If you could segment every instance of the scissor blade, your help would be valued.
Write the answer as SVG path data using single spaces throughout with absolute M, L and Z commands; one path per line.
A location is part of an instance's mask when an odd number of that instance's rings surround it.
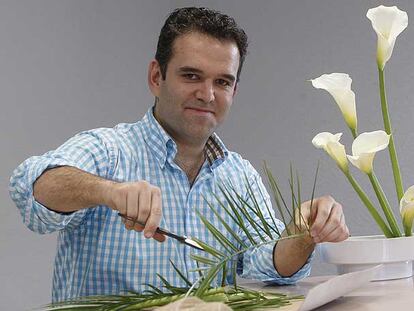
M 184 242 L 182 243 L 186 243 L 185 244 L 197 249 L 205 251 L 204 250 L 204 249 L 200 244 L 193 240 L 189 238 L 185 238 Z
M 170 237 L 180 242 L 197 249 L 205 251 L 204 250 L 204 249 L 200 244 L 193 240 L 184 236 L 180 236 L 165 229 L 158 227 L 156 230 L 156 232 Z M 141 226 L 145 226 L 145 225 L 136 220 L 131 218 L 131 217 L 118 213 L 118 215 L 124 218 L 132 221 L 141 225 Z

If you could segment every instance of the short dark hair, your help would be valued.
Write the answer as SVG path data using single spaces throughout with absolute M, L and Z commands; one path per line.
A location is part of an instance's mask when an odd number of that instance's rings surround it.
M 207 8 L 187 7 L 174 10 L 167 18 L 162 28 L 159 36 L 155 58 L 158 61 L 163 79 L 167 78 L 166 77 L 167 66 L 172 56 L 172 49 L 175 39 L 179 36 L 193 31 L 202 33 L 213 37 L 220 40 L 229 41 L 234 41 L 237 45 L 239 51 L 240 57 L 239 65 L 237 75 L 238 82 L 247 51 L 248 43 L 248 39 L 246 34 L 243 29 L 238 26 L 233 18 L 218 11 L 212 10 Z

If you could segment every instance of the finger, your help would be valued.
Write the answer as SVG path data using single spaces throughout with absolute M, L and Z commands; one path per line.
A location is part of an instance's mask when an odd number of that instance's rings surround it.
M 166 236 L 162 234 L 156 232 L 153 236 L 154 239 L 160 242 L 164 242 L 166 240 Z
M 127 219 L 125 225 L 128 230 L 129 230 L 133 229 L 135 224 L 133 220 L 137 220 L 138 210 L 138 193 L 134 191 L 128 191 L 127 193 L 126 200 L 127 204 L 125 205 L 127 206 L 126 211 L 126 216 L 130 219 Z
M 340 242 L 346 240 L 348 237 L 349 239 L 349 230 L 347 224 L 346 226 L 345 217 L 344 215 L 341 219 L 341 224 L 337 229 L 338 232 L 334 231 L 326 236 L 324 239 L 327 242 Z
M 345 240 L 349 238 L 350 236 L 349 228 L 348 228 L 346 224 L 345 225 L 344 232 L 342 236 L 341 236 L 337 239 L 334 241 L 332 242 L 340 242 Z
M 149 216 L 150 211 L 151 197 L 150 191 L 148 187 L 146 187 L 140 190 L 138 201 L 138 214 L 137 218 L 138 222 L 139 222 L 144 225 L 144 226 L 137 224 L 136 225 L 140 232 L 144 229 L 145 225 Z
M 309 217 L 308 222 L 311 226 L 313 224 L 316 218 L 317 212 L 317 207 L 318 201 L 316 200 L 314 200 L 311 205 L 309 202 L 309 207 L 310 213 L 309 211 L 310 216 Z
M 144 226 L 137 222 L 134 222 L 133 229 L 134 230 L 140 232 L 142 232 L 144 230 Z
M 317 243 L 328 242 L 332 242 L 341 236 L 343 232 L 342 233 L 342 229 L 338 227 L 339 228 L 336 228 L 326 236 L 321 238 L 320 240 L 319 238 Z
M 326 236 L 342 225 L 343 216 L 342 207 L 339 203 L 335 203 L 332 208 L 328 219 L 320 232 L 316 237 L 320 239 L 318 240 L 323 240 L 325 236 Z
M 137 214 L 136 221 L 134 223 L 134 228 L 133 228 L 135 231 L 142 232 L 144 229 L 145 222 L 144 222 L 138 219 L 140 218 L 139 215 L 141 211 L 139 204 L 139 198 L 141 195 L 141 194 L 138 190 L 137 201 Z
M 159 188 L 154 188 L 151 193 L 151 211 L 147 221 L 146 224 L 144 231 L 145 237 L 152 237 L 155 232 L 155 230 L 159 227 L 161 220 L 162 216 L 161 195 Z
M 342 220 L 341 225 L 334 229 L 334 230 L 324 237 L 323 237 L 321 242 L 339 242 L 344 240 L 348 238 L 349 236 L 349 232 L 347 227 L 344 220 L 343 222 Z
M 311 229 L 311 236 L 313 237 L 318 236 L 323 229 L 330 215 L 332 209 L 335 202 L 332 197 L 328 196 L 327 197 L 323 197 L 318 199 L 318 201 L 313 208 L 313 213 L 316 213 Z
M 294 211 L 298 213 L 296 214 L 295 215 L 295 224 L 301 229 L 306 229 L 310 228 L 308 226 L 310 222 L 310 201 L 307 201 L 302 203 L 299 210 L 296 210 Z

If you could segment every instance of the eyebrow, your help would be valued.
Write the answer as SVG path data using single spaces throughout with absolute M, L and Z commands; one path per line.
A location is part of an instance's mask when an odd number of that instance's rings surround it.
M 178 72 L 187 73 L 196 73 L 201 74 L 204 72 L 201 70 L 193 67 L 187 66 L 183 66 L 185 67 L 180 67 L 178 70 Z M 224 73 L 219 75 L 221 76 L 231 81 L 231 82 L 235 82 L 236 79 L 234 75 Z

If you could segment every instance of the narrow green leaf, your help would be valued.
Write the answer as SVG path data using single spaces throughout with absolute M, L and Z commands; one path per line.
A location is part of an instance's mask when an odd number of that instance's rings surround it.
M 197 243 L 201 245 L 206 252 L 217 258 L 222 258 L 226 255 L 218 250 L 217 250 L 213 247 L 202 241 L 196 238 L 192 237 L 192 240 L 196 241 Z
M 317 178 L 319 170 L 320 163 L 318 160 L 317 170 L 316 168 L 315 176 L 314 178 L 312 191 L 310 205 L 310 213 L 309 218 L 307 221 L 307 222 L 309 225 L 309 229 L 312 227 L 313 223 L 312 215 L 313 205 L 315 193 Z
M 266 238 L 261 234 L 265 232 L 265 228 L 259 223 L 254 220 L 250 215 L 246 208 L 246 207 L 250 209 L 255 213 L 255 209 L 252 207 L 250 205 L 245 199 L 238 194 L 236 193 L 237 198 L 239 199 L 240 205 L 238 206 L 242 213 L 245 218 L 255 231 L 256 233 L 262 241 L 266 241 Z M 255 215 L 260 218 L 258 214 Z M 263 219 L 261 219 L 261 221 L 266 221 Z M 257 243 L 256 240 L 255 243 Z
M 163 291 L 162 291 L 153 285 L 149 284 L 144 284 L 149 287 L 157 294 L 163 294 Z
M 247 228 L 245 226 L 243 217 L 241 216 L 239 211 L 237 202 L 234 202 L 234 198 L 233 198 L 227 194 L 226 189 L 225 189 L 221 186 L 219 186 L 220 190 L 225 197 L 227 202 L 229 206 L 232 211 L 232 213 L 227 209 L 225 208 L 226 212 L 230 215 L 234 214 L 238 220 L 237 224 L 239 225 L 240 229 L 246 236 L 249 239 L 250 243 L 254 244 L 256 243 L 254 239 Z
M 288 224 L 289 224 L 287 221 L 283 211 L 285 208 L 289 213 L 289 209 L 284 201 L 279 188 L 277 184 L 276 180 L 273 175 L 269 168 L 265 166 L 266 173 L 268 177 L 268 180 L 272 190 L 274 200 L 277 206 L 277 207 L 282 219 L 282 221 L 287 231 L 288 235 L 290 235 Z M 292 216 L 290 213 L 290 217 L 292 220 Z M 283 203 L 284 208 L 282 206 L 282 201 Z
M 237 198 L 239 202 L 235 203 L 237 208 L 231 207 L 233 211 L 238 213 L 237 209 L 238 211 L 239 209 L 243 216 L 242 219 L 243 226 L 241 226 L 244 232 L 244 233 L 249 234 L 249 230 L 244 225 L 244 220 L 245 218 L 248 222 L 256 232 L 259 237 L 262 241 L 263 241 L 267 240 L 262 236 L 263 229 L 263 227 L 261 232 L 258 228 L 259 224 L 258 225 L 250 215 L 244 206 L 245 206 L 249 205 L 247 201 L 239 194 L 233 189 L 232 190 L 233 192 L 235 197 Z M 252 241 L 251 239 L 252 244 L 256 244 L 257 243 L 252 236 Z M 230 192 L 230 189 L 226 191 Z
M 227 266 L 227 262 L 226 261 L 223 265 L 222 274 L 223 272 L 222 276 L 221 285 L 223 288 L 226 284 L 226 282 L 227 268 L 226 270 Z
M 217 263 L 217 262 L 209 258 L 202 256 L 201 256 L 194 254 L 190 254 L 190 258 L 191 258 L 201 263 L 208 265 L 213 265 Z
M 223 264 L 219 264 L 215 266 L 214 266 L 209 270 L 207 274 L 201 282 L 197 290 L 196 290 L 194 295 L 197 297 L 202 298 L 206 290 L 210 288 L 210 284 L 212 283 L 214 279 L 222 268 Z
M 169 260 L 172 265 L 174 269 L 178 274 L 183 281 L 189 286 L 190 286 L 191 288 L 192 284 L 184 275 L 173 262 L 171 259 Z
M 173 293 L 176 294 L 180 293 L 182 291 L 177 291 L 177 287 L 174 286 L 169 283 L 164 277 L 157 273 L 156 275 L 159 277 L 166 288 Z
M 219 243 L 229 252 L 231 251 L 230 249 L 234 250 L 232 251 L 236 251 L 239 249 L 228 239 L 211 223 L 202 215 L 198 212 L 197 213 L 198 215 L 204 224 L 207 228 L 214 236 Z
M 249 195 L 253 202 L 254 208 L 252 208 L 253 212 L 258 216 L 261 221 L 263 225 L 263 230 L 271 240 L 273 237 L 269 228 L 269 226 L 266 221 L 262 212 L 261 207 L 258 202 L 255 194 L 251 184 L 249 183 L 247 175 L 245 173 L 245 179 Z M 265 201 L 265 197 L 262 197 L 262 200 Z
M 236 260 L 233 260 L 232 263 L 232 275 L 234 284 L 233 285 L 235 290 L 237 290 L 238 286 L 237 288 L 237 265 L 238 261 L 236 257 Z
M 207 203 L 210 208 L 216 216 L 226 229 L 241 246 L 242 247 L 243 247 L 247 246 L 234 230 L 232 230 L 230 226 L 228 224 L 218 212 L 211 203 L 207 201 L 207 199 L 203 197 Z

